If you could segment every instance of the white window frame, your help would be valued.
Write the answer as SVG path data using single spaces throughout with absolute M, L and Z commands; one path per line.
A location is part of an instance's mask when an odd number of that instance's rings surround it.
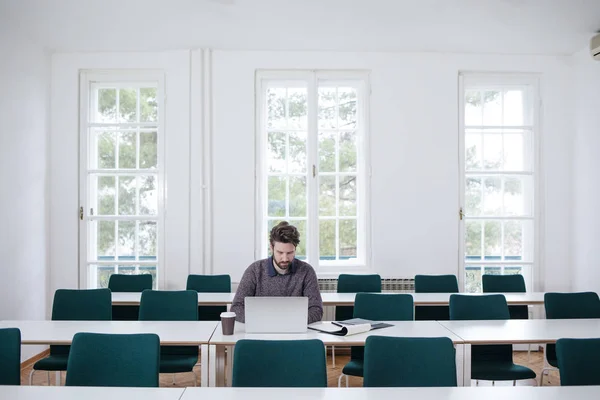
M 336 275 L 345 272 L 368 272 L 371 268 L 370 180 L 371 176 L 369 134 L 370 73 L 366 71 L 290 70 L 257 70 L 255 80 L 256 109 L 255 154 L 256 158 L 255 173 L 255 225 L 256 229 L 255 242 L 255 259 L 268 257 L 266 239 L 268 234 L 266 221 L 267 165 L 266 151 L 267 147 L 265 98 L 266 90 L 271 82 L 279 84 L 292 84 L 302 82 L 306 84 L 308 112 L 307 147 L 307 215 L 306 250 L 307 260 L 315 269 L 320 276 Z M 318 209 L 319 205 L 318 190 L 319 165 L 318 148 L 318 89 L 320 81 L 330 81 L 338 85 L 346 82 L 357 89 L 358 106 L 357 115 L 363 122 L 357 129 L 357 175 L 362 184 L 357 191 L 357 257 L 352 260 L 318 260 L 319 249 Z M 312 168 L 314 164 L 317 176 L 313 177 Z
M 156 70 L 80 70 L 79 133 L 80 154 L 79 161 L 79 203 L 83 210 L 83 218 L 79 217 L 79 288 L 86 288 L 97 287 L 91 283 L 89 271 L 91 264 L 105 264 L 134 265 L 147 264 L 156 265 L 156 285 L 159 290 L 165 287 L 165 216 L 166 212 L 165 203 L 166 172 L 165 159 L 165 105 L 166 92 L 164 72 Z M 148 83 L 157 87 L 158 114 L 156 123 L 148 124 L 157 129 L 157 168 L 151 172 L 157 175 L 157 190 L 158 194 L 157 215 L 155 219 L 157 223 L 157 257 L 156 262 L 133 261 L 114 261 L 100 262 L 90 259 L 90 249 L 89 242 L 93 237 L 90 231 L 90 219 L 96 216 L 90 215 L 90 205 L 92 201 L 92 189 L 89 179 L 89 171 L 88 166 L 89 160 L 95 150 L 89 147 L 89 125 L 98 126 L 104 125 L 100 123 L 90 124 L 90 112 L 95 101 L 91 97 L 92 92 L 91 85 L 122 88 L 136 86 L 144 83 Z M 109 217 L 109 219 L 119 220 L 136 219 L 126 216 L 121 217 Z M 139 126 L 140 124 L 132 122 L 132 125 Z
M 539 75 L 531 73 L 499 73 L 459 72 L 459 193 L 459 202 L 461 210 L 465 210 L 465 182 L 466 178 L 465 155 L 465 105 L 464 94 L 467 80 L 469 85 L 481 86 L 486 88 L 505 85 L 530 86 L 532 97 L 531 102 L 533 106 L 532 110 L 531 125 L 532 136 L 531 143 L 532 158 L 531 162 L 533 186 L 532 218 L 515 218 L 507 217 L 507 219 L 521 219 L 533 221 L 533 252 L 531 261 L 520 261 L 513 263 L 517 265 L 530 266 L 529 270 L 523 267 L 522 272 L 525 279 L 527 291 L 537 291 L 539 285 L 537 278 L 540 272 L 541 225 L 542 209 L 543 204 L 541 198 L 541 167 L 540 158 L 542 134 L 541 129 L 541 121 L 542 107 L 540 91 L 540 80 Z M 466 283 L 465 279 L 466 275 L 465 248 L 465 219 L 459 220 L 459 252 L 458 256 L 459 266 L 459 286 L 464 292 Z M 476 265 L 497 266 L 503 268 L 511 263 L 503 261 L 499 262 L 481 260 L 472 263 Z

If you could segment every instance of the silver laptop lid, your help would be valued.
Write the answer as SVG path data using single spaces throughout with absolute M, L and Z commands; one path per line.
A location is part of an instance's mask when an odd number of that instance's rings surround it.
M 245 297 L 245 327 L 246 333 L 301 333 L 307 331 L 308 311 L 308 297 Z

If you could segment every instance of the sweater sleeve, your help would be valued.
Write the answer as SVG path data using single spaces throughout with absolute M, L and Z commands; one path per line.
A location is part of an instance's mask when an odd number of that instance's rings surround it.
M 236 313 L 236 321 L 244 323 L 245 321 L 245 308 L 244 301 L 246 296 L 255 296 L 256 288 L 255 264 L 251 264 L 246 270 L 239 284 L 230 309 L 231 311 Z
M 322 300 L 319 288 L 316 274 L 313 268 L 309 266 L 309 269 L 306 275 L 303 290 L 303 296 L 308 297 L 308 322 L 309 324 L 314 322 L 321 321 L 323 314 L 323 307 Z

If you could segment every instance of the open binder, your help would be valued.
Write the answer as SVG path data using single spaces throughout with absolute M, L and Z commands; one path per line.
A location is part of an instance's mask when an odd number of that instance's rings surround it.
M 308 325 L 308 328 L 321 332 L 341 336 L 347 336 L 367 332 L 371 330 L 394 326 L 390 324 L 372 321 L 358 318 L 342 321 L 322 322 L 318 322 Z

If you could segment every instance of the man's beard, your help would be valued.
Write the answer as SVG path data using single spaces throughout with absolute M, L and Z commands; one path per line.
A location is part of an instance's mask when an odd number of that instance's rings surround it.
M 285 270 L 286 269 L 290 266 L 291 262 L 288 262 L 284 265 L 282 266 L 280 263 L 279 264 L 275 258 L 273 259 L 278 268 Z

